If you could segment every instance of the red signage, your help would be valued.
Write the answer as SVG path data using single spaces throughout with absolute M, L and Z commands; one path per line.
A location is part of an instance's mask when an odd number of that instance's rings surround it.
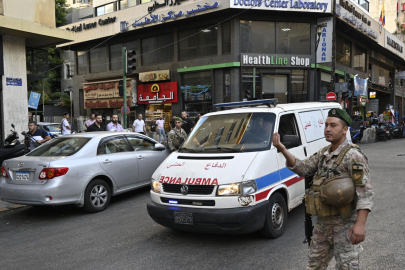
M 174 103 L 178 102 L 178 89 L 177 82 L 168 82 L 166 83 L 160 83 L 140 85 L 137 86 L 138 104 L 143 104 L 164 103 Z
M 337 99 L 337 97 L 335 93 L 331 92 L 329 92 L 328 94 L 327 92 L 326 99 L 328 101 L 332 101 Z

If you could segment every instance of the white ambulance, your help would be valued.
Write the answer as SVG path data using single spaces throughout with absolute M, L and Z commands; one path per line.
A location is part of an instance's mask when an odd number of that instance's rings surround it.
M 324 125 L 329 109 L 341 107 L 338 103 L 325 103 L 315 102 L 284 104 L 276 105 L 277 99 L 271 99 L 213 105 L 218 108 L 243 106 L 238 108 L 210 113 L 203 116 L 178 152 L 173 152 L 160 166 L 152 176 L 151 202 L 147 206 L 149 215 L 158 223 L 164 226 L 179 230 L 210 233 L 225 233 L 232 234 L 247 233 L 260 230 L 264 236 L 274 238 L 281 236 L 284 232 L 287 222 L 287 212 L 291 210 L 302 203 L 305 187 L 304 178 L 297 175 L 287 168 L 285 158 L 272 144 L 272 134 L 277 131 L 281 135 L 281 140 L 291 153 L 303 160 L 328 144 L 324 137 Z

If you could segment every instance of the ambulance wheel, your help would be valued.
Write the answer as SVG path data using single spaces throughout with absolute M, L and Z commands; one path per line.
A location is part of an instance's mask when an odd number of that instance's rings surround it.
M 284 234 L 287 222 L 287 206 L 284 197 L 280 193 L 276 192 L 270 197 L 269 202 L 269 206 L 264 226 L 261 232 L 262 235 L 269 238 L 277 238 Z

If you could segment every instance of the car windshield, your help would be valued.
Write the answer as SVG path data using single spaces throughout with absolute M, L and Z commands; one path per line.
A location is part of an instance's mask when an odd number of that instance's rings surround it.
M 26 155 L 28 156 L 70 156 L 78 152 L 91 138 L 77 138 L 79 137 L 71 138 L 61 138 L 56 138 L 50 141 L 44 145 L 40 147 L 35 149 L 31 152 Z
M 237 113 L 233 114 L 216 115 L 207 117 L 201 117 L 193 131 L 178 152 L 194 152 L 212 153 L 262 151 L 270 148 L 275 120 L 275 114 L 271 113 Z
M 50 132 L 61 132 L 60 128 L 60 124 L 53 124 L 49 125 L 45 125 L 44 128 L 46 130 Z

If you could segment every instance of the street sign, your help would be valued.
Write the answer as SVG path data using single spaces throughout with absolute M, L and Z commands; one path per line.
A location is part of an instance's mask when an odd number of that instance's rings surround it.
M 328 101 L 332 101 L 337 99 L 337 97 L 335 93 L 331 92 L 329 92 L 328 94 L 327 92 L 326 99 Z
M 129 114 L 130 110 L 129 106 L 127 106 L 126 110 L 126 114 Z M 125 114 L 124 113 L 124 106 L 122 106 L 121 109 L 121 113 Z
M 29 101 L 28 103 L 28 107 L 33 109 L 37 109 L 38 105 L 41 95 L 41 94 L 35 92 L 31 92 L 30 95 Z
M 18 86 L 22 86 L 22 79 L 20 78 L 11 78 L 7 77 L 6 80 L 6 85 Z

